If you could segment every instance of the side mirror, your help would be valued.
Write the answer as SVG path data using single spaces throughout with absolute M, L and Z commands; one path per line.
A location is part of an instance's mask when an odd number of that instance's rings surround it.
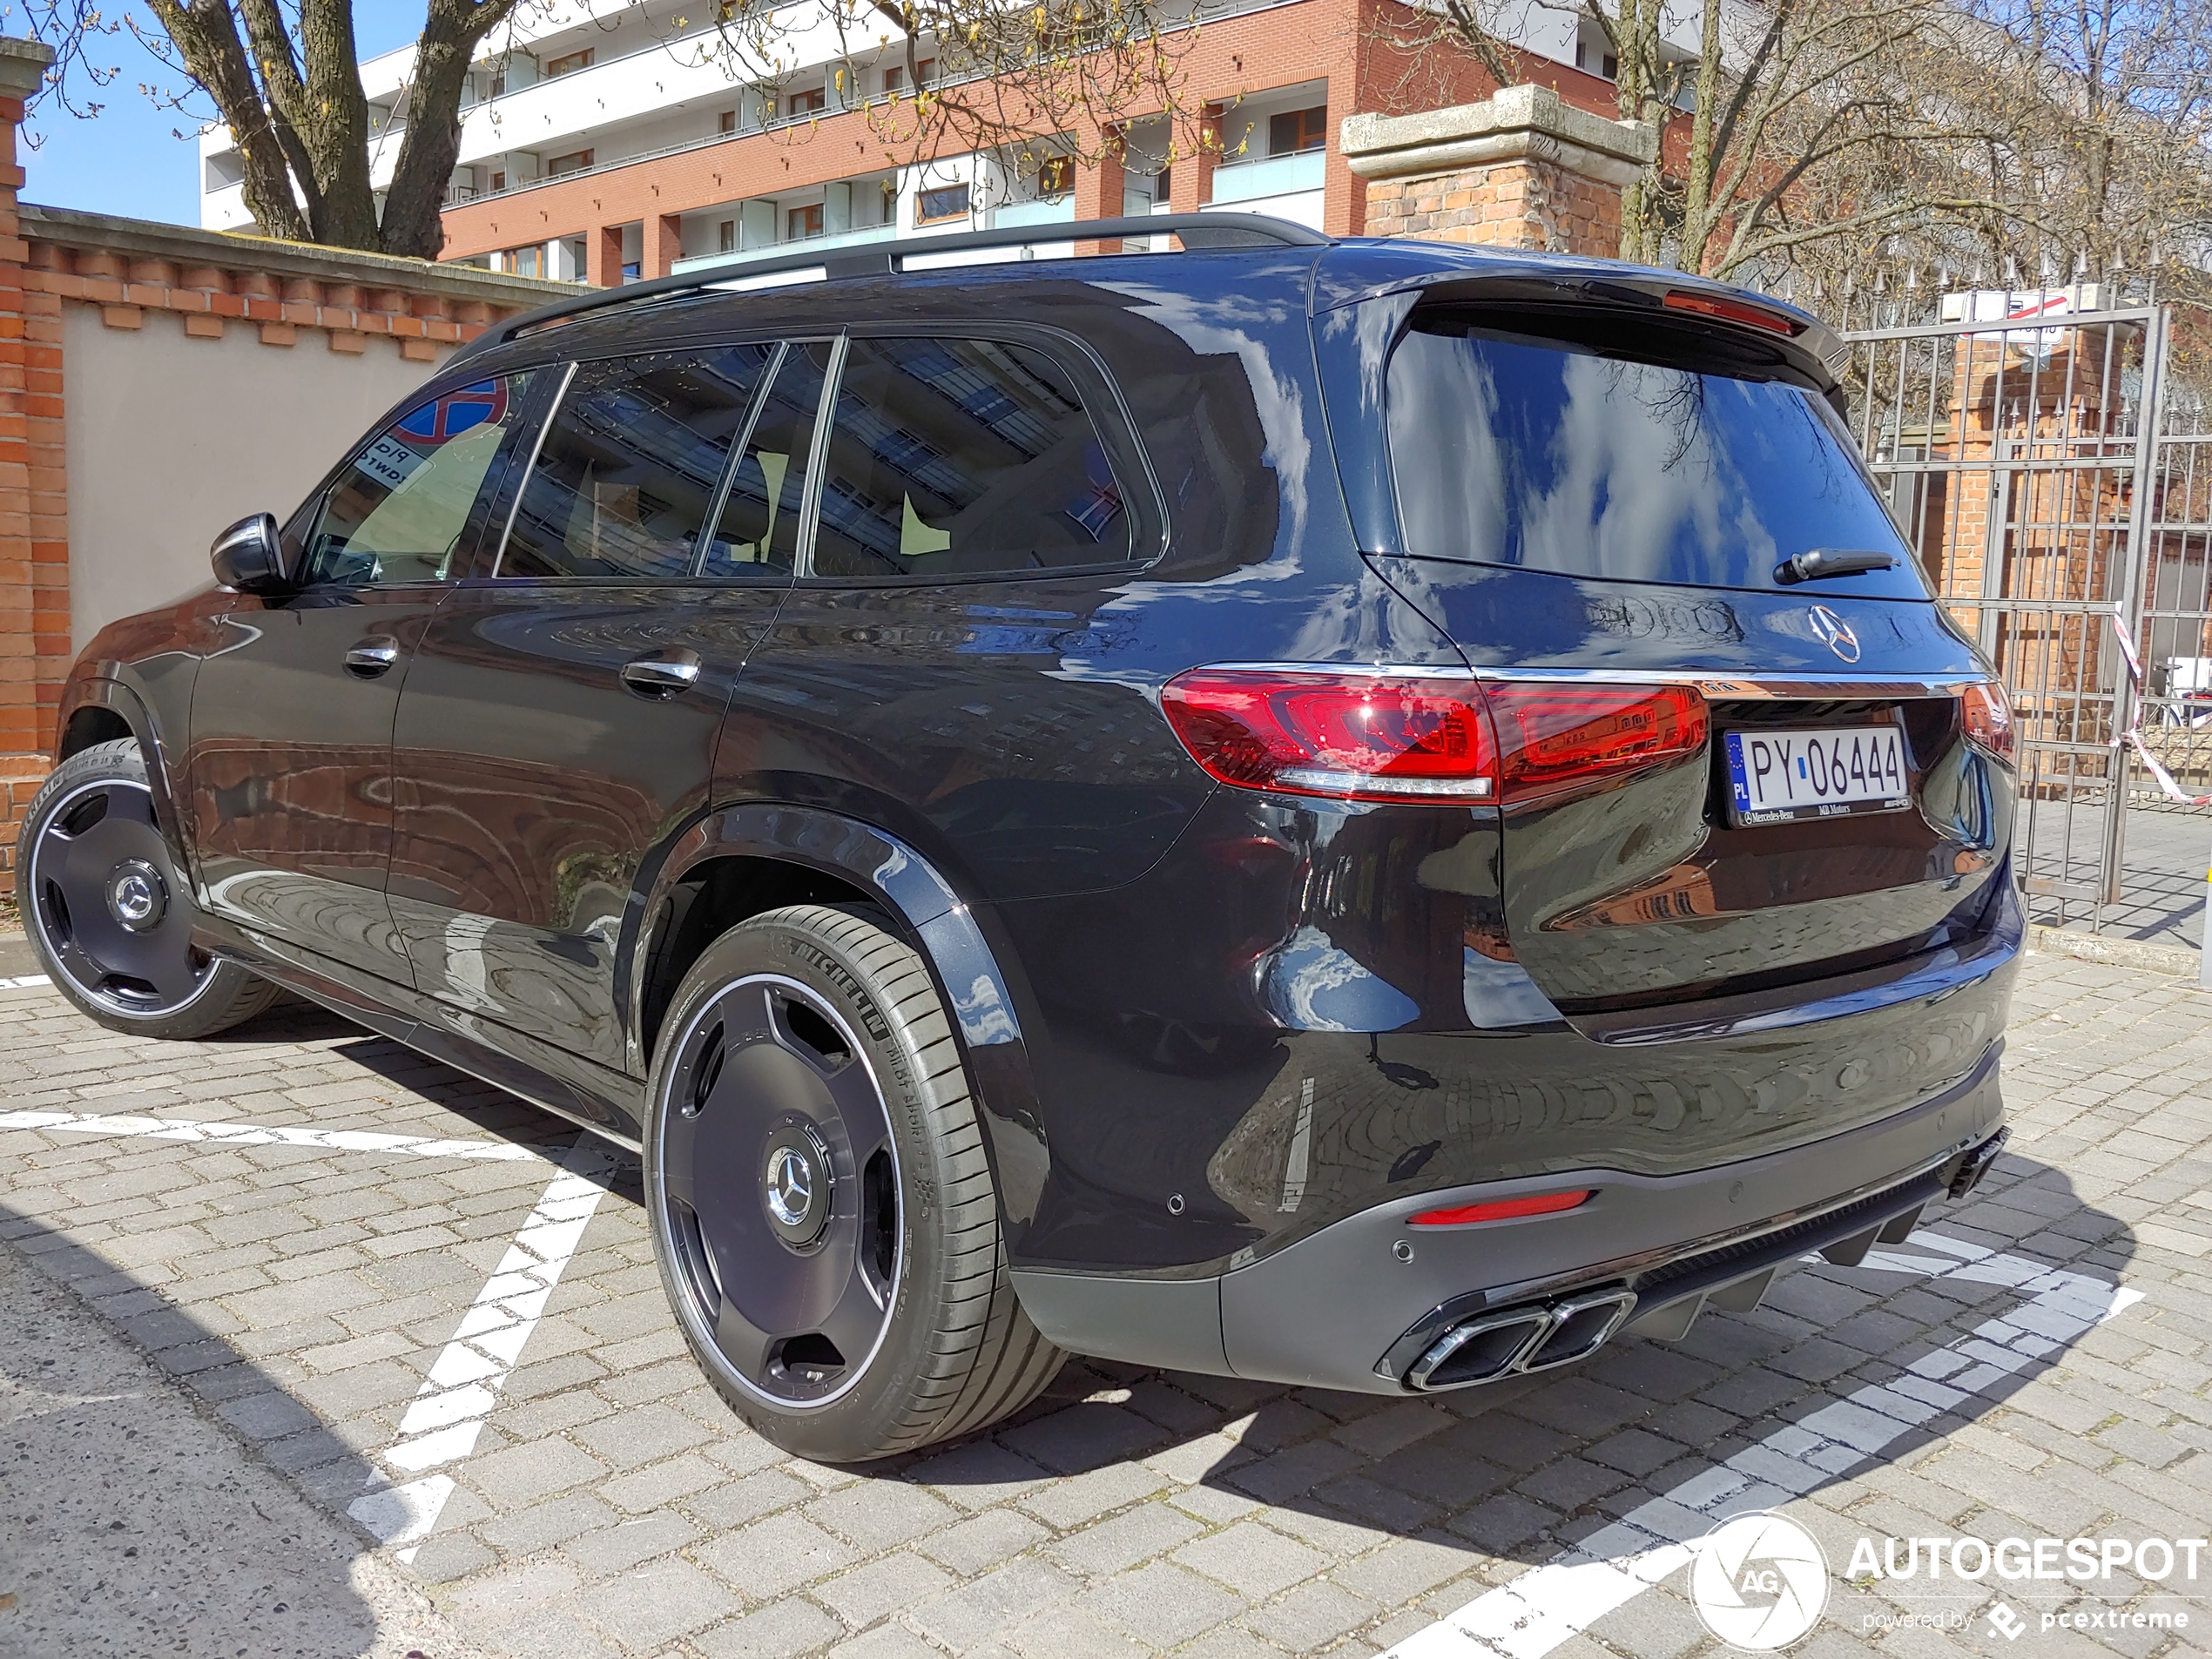
M 271 514 L 260 513 L 241 519 L 221 533 L 212 546 L 211 558 L 214 573 L 220 584 L 244 592 L 263 594 L 281 591 L 288 583 L 276 521 Z

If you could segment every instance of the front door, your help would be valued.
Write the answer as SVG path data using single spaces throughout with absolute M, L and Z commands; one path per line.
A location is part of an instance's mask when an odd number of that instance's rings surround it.
M 769 341 L 585 362 L 574 368 L 516 500 L 505 543 L 429 622 L 400 703 L 395 743 L 399 809 L 392 886 L 393 908 L 426 991 L 498 1028 L 489 1040 L 590 1089 L 590 1067 L 628 1070 L 625 964 L 641 919 L 636 911 L 644 862 L 706 811 L 718 736 L 732 685 L 791 583 L 800 485 L 820 380 L 814 354 Z
M 405 985 L 411 974 L 384 895 L 393 824 L 390 764 L 393 719 L 415 646 L 450 590 L 450 577 L 482 535 L 501 467 L 523 427 L 529 375 L 509 375 L 447 389 L 374 435 L 287 529 L 298 566 L 294 590 L 282 597 L 239 596 L 195 681 L 185 769 L 205 908 L 244 929 L 270 954 L 312 968 L 334 961 Z

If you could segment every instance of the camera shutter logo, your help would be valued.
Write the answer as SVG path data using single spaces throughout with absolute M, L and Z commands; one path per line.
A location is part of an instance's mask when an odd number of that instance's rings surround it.
M 1690 1598 L 1702 1623 L 1713 1636 L 1735 1649 L 1770 1652 L 1797 1641 L 1812 1630 L 1825 1606 L 1829 1587 L 1828 1564 L 1817 1540 L 1801 1526 L 1781 1514 L 1758 1512 L 1733 1518 L 1699 1541 L 1691 1568 Z

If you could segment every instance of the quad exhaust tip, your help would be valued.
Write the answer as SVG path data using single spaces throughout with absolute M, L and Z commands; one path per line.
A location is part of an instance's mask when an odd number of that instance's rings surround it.
M 1635 1293 L 1622 1288 L 1482 1316 L 1451 1326 L 1420 1356 L 1406 1377 L 1406 1386 L 1419 1392 L 1430 1392 L 1474 1386 L 1512 1375 L 1541 1372 L 1588 1357 L 1608 1341 L 1635 1310 Z

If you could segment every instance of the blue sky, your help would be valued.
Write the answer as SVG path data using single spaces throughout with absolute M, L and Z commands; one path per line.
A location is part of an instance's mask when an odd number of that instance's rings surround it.
M 24 146 L 19 159 L 28 174 L 23 199 L 44 205 L 197 225 L 199 216 L 195 121 L 179 112 L 158 109 L 138 90 L 142 82 L 173 87 L 181 83 L 125 33 L 99 44 L 91 55 L 103 69 L 118 65 L 122 71 L 108 88 L 71 87 L 73 98 L 105 105 L 98 116 L 82 120 L 66 113 L 51 94 L 32 116 L 30 132 L 42 141 L 38 149 Z M 407 44 L 420 28 L 422 0 L 354 0 L 357 49 L 364 59 Z M 0 19 L 0 32 L 21 32 L 20 17 Z M 133 7 L 113 15 L 129 15 L 151 26 L 144 10 Z

